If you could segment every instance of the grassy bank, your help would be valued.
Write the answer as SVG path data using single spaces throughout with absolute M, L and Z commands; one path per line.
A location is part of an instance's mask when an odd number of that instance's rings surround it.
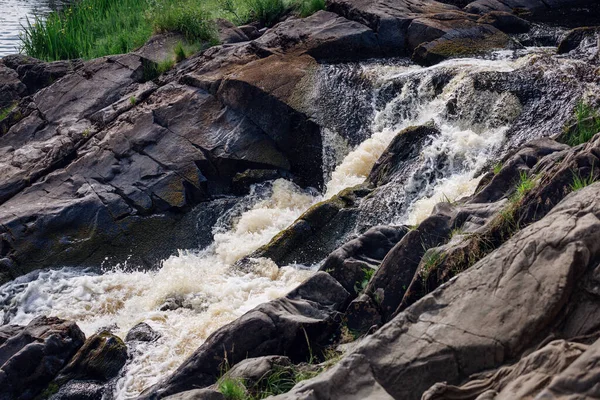
M 128 52 L 142 45 L 154 32 L 177 32 L 183 34 L 191 42 L 216 43 L 215 18 L 225 18 L 238 25 L 256 21 L 265 26 L 273 26 L 284 14 L 293 13 L 305 17 L 325 7 L 325 0 L 81 0 L 59 13 L 52 13 L 44 20 L 37 18 L 33 21 L 28 21 L 23 34 L 23 52 L 31 56 L 49 61 L 78 58 L 88 59 L 108 55 Z

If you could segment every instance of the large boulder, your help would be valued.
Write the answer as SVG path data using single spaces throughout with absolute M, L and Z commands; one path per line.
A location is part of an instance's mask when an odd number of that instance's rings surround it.
M 248 358 L 270 355 L 286 355 L 293 361 L 305 361 L 310 351 L 317 352 L 331 337 L 340 324 L 340 312 L 345 306 L 349 297 L 347 291 L 326 273 L 321 272 L 310 278 L 286 296 L 259 306 L 233 322 L 221 328 L 211 335 L 202 346 L 179 367 L 175 373 L 143 394 L 141 398 L 158 398 L 197 388 L 207 387 L 215 383 L 226 362 L 232 366 Z
M 56 318 L 38 317 L 17 333 L 6 340 L 0 347 L 0 398 L 6 400 L 18 398 L 24 400 L 33 399 L 42 392 L 84 343 L 85 337 L 75 323 L 66 321 Z
M 358 60 L 381 55 L 379 43 L 379 38 L 372 29 L 360 23 L 352 21 L 327 11 L 319 11 L 305 19 L 291 19 L 277 25 L 254 42 L 264 51 L 276 53 L 283 51 L 287 53 L 306 53 L 320 61 L 329 61 Z
M 469 269 L 401 313 L 377 332 L 365 340 L 341 362 L 323 375 L 298 386 L 289 393 L 275 398 L 338 399 L 353 399 L 364 398 L 349 392 L 356 384 L 352 379 L 333 379 L 359 369 L 369 371 L 380 386 L 395 399 L 417 399 L 436 382 L 445 381 L 453 385 L 477 372 L 498 367 L 507 361 L 519 356 L 553 329 L 559 334 L 566 331 L 564 325 L 554 323 L 561 310 L 569 310 L 568 315 L 579 312 L 565 305 L 577 305 L 579 287 L 585 286 L 600 258 L 600 242 L 597 237 L 600 226 L 600 208 L 596 200 L 600 192 L 600 184 L 594 184 L 568 196 L 542 220 L 519 232 L 501 247 Z M 595 300 L 591 309 L 596 310 L 600 305 Z M 577 320 L 578 327 L 583 329 L 582 320 Z M 585 334 L 590 330 L 582 329 L 580 333 Z

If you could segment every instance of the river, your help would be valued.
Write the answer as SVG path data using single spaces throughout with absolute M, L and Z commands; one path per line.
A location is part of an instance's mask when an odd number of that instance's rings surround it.
M 65 4 L 69 2 L 65 0 L 0 0 L 0 30 L 0 57 L 18 52 L 21 45 L 20 36 L 22 30 L 22 26 L 27 24 L 27 18 L 33 20 L 35 16 L 43 16 L 54 10 L 60 9 Z

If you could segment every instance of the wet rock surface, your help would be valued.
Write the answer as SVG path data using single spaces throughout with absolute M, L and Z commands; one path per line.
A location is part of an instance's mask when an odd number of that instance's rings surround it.
M 83 344 L 85 340 L 84 335 L 75 323 L 55 318 L 40 317 L 35 319 L 24 328 L 19 330 L 0 345 L 0 387 L 2 388 L 0 396 L 4 399 L 33 399 L 49 385 L 53 379 Z

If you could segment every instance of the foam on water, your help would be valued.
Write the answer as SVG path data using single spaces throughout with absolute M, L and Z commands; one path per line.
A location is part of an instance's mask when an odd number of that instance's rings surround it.
M 126 373 L 117 383 L 116 392 L 117 398 L 132 398 L 171 372 L 203 342 L 212 332 L 260 304 L 284 295 L 313 273 L 309 268 L 291 267 L 280 268 L 268 259 L 262 259 L 248 274 L 231 268 L 234 262 L 267 242 L 278 232 L 290 224 L 317 198 L 288 181 L 278 180 L 273 183 L 271 195 L 257 203 L 240 217 L 230 229 L 217 228 L 214 242 L 209 248 L 199 251 L 184 251 L 164 261 L 162 267 L 156 271 L 130 271 L 123 267 L 113 269 L 102 274 L 92 271 L 69 268 L 31 273 L 0 288 L 0 303 L 10 303 L 0 315 L 11 313 L 10 324 L 25 324 L 38 315 L 50 315 L 76 321 L 87 337 L 102 328 L 111 327 L 114 333 L 123 338 L 130 329 L 139 322 L 146 322 L 163 336 L 157 342 L 136 346 L 133 359 L 127 366 Z M 185 307 L 175 310 L 159 310 L 168 299 L 175 299 Z

